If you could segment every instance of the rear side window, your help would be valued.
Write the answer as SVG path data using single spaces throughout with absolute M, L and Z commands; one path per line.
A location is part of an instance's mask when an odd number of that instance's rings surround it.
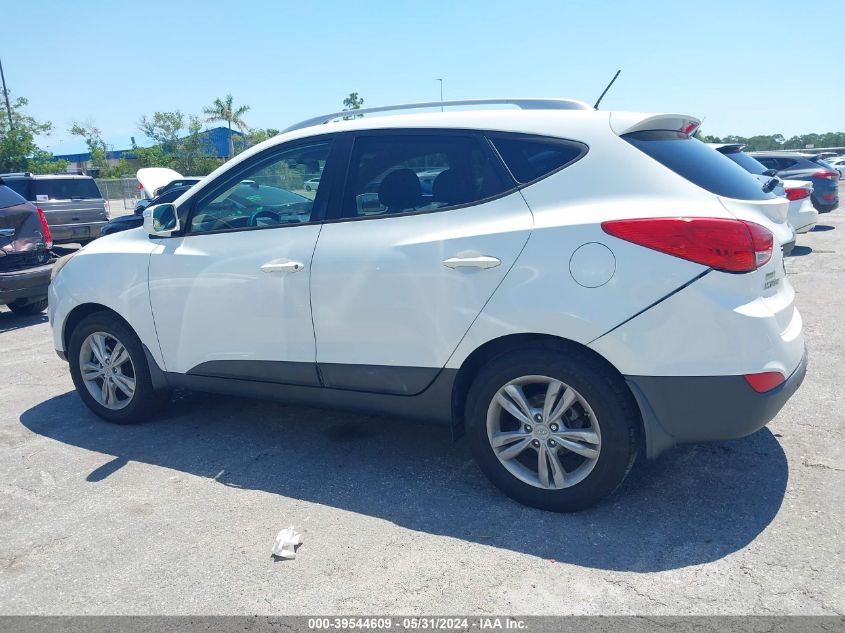
M 66 178 L 64 179 L 35 179 L 34 186 L 35 200 L 65 200 L 102 198 L 94 179 L 74 179 Z
M 23 204 L 27 201 L 9 187 L 0 185 L 0 208 L 4 208 L 17 205 Z
M 490 139 L 513 176 L 521 184 L 527 184 L 549 175 L 578 160 L 586 153 L 587 149 L 585 145 L 571 141 L 538 137 L 532 137 L 520 135 L 491 135 Z
M 345 217 L 361 217 L 400 213 L 433 211 L 444 208 L 472 204 L 505 192 L 513 187 L 487 145 L 479 136 L 415 133 L 396 135 L 362 135 L 356 139 L 353 149 L 343 208 Z
M 698 140 L 681 133 L 673 131 L 644 131 L 624 135 L 622 138 L 665 166 L 694 184 L 717 195 L 735 199 L 758 200 L 775 198 L 775 194 L 763 192 L 761 183 L 741 167 L 722 154 Z

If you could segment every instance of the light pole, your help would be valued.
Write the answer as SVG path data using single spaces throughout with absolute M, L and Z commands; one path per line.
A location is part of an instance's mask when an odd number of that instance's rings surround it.
M 441 112 L 444 110 L 443 105 L 443 80 L 444 79 L 440 78 L 435 79 L 440 83 L 440 96 L 441 108 Z
M 0 79 L 2 79 L 2 85 L 9 124 L 10 132 L 13 127 L 10 105 L 9 101 L 8 92 L 6 88 L 5 78 L 2 67 L 2 63 L 0 60 Z

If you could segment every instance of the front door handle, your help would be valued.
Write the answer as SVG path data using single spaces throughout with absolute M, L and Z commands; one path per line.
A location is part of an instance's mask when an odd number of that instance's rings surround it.
M 458 268 L 473 268 L 486 269 L 493 268 L 500 265 L 501 261 L 497 258 L 483 255 L 474 255 L 470 256 L 458 256 L 447 259 L 442 262 L 444 266 L 455 269 Z
M 300 262 L 290 260 L 282 258 L 270 261 L 261 266 L 261 271 L 267 273 L 292 273 L 300 271 L 304 268 L 304 264 Z

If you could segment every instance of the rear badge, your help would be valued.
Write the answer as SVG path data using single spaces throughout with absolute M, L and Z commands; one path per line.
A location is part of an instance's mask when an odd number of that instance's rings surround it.
M 776 272 L 770 272 L 766 274 L 764 286 L 764 290 L 774 287 L 780 283 L 780 278 L 776 277 Z

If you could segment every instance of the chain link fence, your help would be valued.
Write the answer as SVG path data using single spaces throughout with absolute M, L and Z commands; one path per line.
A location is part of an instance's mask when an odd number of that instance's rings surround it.
M 110 210 L 112 216 L 123 215 L 134 211 L 135 205 L 141 196 L 138 180 L 133 177 L 129 178 L 105 179 L 95 179 L 103 198 L 109 202 Z

